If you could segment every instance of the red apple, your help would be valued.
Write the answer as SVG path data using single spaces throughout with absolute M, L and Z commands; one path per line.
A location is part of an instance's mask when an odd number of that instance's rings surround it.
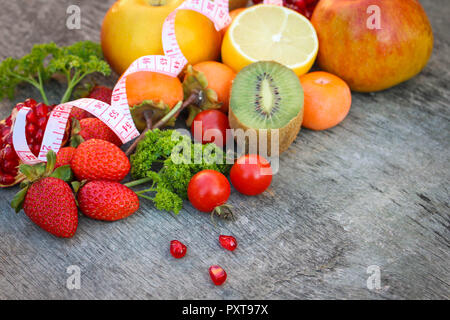
M 315 10 L 311 20 L 318 34 L 319 42 L 318 64 L 322 69 L 338 76 L 347 82 L 353 91 L 369 92 L 387 89 L 411 78 L 419 73 L 425 66 L 431 54 L 433 45 L 433 36 L 431 26 L 424 10 L 418 1 L 414 0 L 320 0 Z

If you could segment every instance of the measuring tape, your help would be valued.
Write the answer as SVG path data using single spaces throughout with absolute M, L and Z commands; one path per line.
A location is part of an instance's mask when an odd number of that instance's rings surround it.
M 31 108 L 23 107 L 18 113 L 14 124 L 13 137 L 13 143 L 16 153 L 24 163 L 33 164 L 46 161 L 46 153 L 52 149 L 56 154 L 61 147 L 65 133 L 67 123 L 72 108 L 77 107 L 91 113 L 107 125 L 121 140 L 123 144 L 139 136 L 139 132 L 135 126 L 130 111 L 126 91 L 126 78 L 131 74 L 143 71 L 162 73 L 176 78 L 188 63 L 180 48 L 175 35 L 175 18 L 178 10 L 192 10 L 200 13 L 212 21 L 217 31 L 221 30 L 231 22 L 228 0 L 217 0 L 213 2 L 208 0 L 187 0 L 167 16 L 163 24 L 162 33 L 162 39 L 164 55 L 152 55 L 140 57 L 131 64 L 114 87 L 111 101 L 111 105 L 98 100 L 85 98 L 61 104 L 55 107 L 50 114 L 39 153 L 37 157 L 31 152 L 27 144 L 25 131 L 26 117 Z M 263 4 L 283 5 L 282 0 L 265 0 Z

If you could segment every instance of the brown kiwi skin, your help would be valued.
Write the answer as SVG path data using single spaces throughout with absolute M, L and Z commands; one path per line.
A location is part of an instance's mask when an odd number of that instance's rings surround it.
M 300 131 L 303 120 L 303 109 L 302 107 L 297 116 L 292 119 L 288 124 L 283 127 L 278 129 L 279 131 L 279 147 L 278 154 L 280 154 L 287 150 L 296 138 Z M 271 129 L 260 129 L 250 128 L 246 126 L 242 123 L 239 120 L 234 114 L 231 108 L 229 110 L 229 124 L 232 129 L 242 129 L 245 131 L 249 129 L 253 129 L 256 130 L 258 138 L 258 153 L 259 151 L 259 137 L 260 131 L 268 131 L 267 142 L 267 156 L 274 156 L 278 153 L 272 154 L 271 151 Z

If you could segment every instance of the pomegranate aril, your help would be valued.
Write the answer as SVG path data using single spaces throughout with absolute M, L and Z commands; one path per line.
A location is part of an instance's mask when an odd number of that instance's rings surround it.
M 3 171 L 11 173 L 16 169 L 19 164 L 20 163 L 16 160 L 3 160 L 2 163 L 2 167 Z
M 44 135 L 44 130 L 43 130 L 40 128 L 39 128 L 36 133 L 34 137 L 34 140 L 39 143 L 41 143 Z
M 223 268 L 217 265 L 214 265 L 209 268 L 209 272 L 211 279 L 215 285 L 221 285 L 225 282 L 227 278 L 227 274 Z
M 0 184 L 5 185 L 10 185 L 14 183 L 15 181 L 15 176 L 8 174 L 4 174 L 0 176 Z
M 34 144 L 36 145 L 33 145 L 31 150 L 34 155 L 37 156 L 39 155 L 40 149 L 40 145 Z
M 34 99 L 30 98 L 28 100 L 27 98 L 24 102 L 24 104 L 28 107 L 33 108 L 35 107 L 37 103 Z
M 37 117 L 41 118 L 42 117 L 46 117 L 48 113 L 48 109 L 47 105 L 43 104 L 44 103 L 39 103 L 36 107 L 35 112 Z
M 179 259 L 185 256 L 187 249 L 187 248 L 184 244 L 177 240 L 172 240 L 170 243 L 170 252 L 173 257 L 177 259 Z
M 32 110 L 31 110 L 27 113 L 26 118 L 27 123 L 32 123 L 37 124 L 38 117 L 37 119 L 35 112 Z
M 237 242 L 235 238 L 232 236 L 220 235 L 219 237 L 219 241 L 222 247 L 230 251 L 234 251 L 235 250 L 237 246 Z
M 37 126 L 36 125 L 32 123 L 28 123 L 26 126 L 26 132 L 27 136 L 34 136 L 37 130 Z
M 39 118 L 37 121 L 37 124 L 39 128 L 44 129 L 46 128 L 47 123 L 48 119 L 45 117 L 41 117 L 43 118 Z
M 6 145 L 2 150 L 0 155 L 3 159 L 8 160 L 12 160 L 17 159 L 17 156 L 14 149 L 11 145 Z

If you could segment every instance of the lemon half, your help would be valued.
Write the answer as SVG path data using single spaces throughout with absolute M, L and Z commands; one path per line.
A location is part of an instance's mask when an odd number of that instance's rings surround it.
M 317 34 L 313 26 L 307 18 L 293 10 L 280 6 L 262 4 L 250 7 L 239 14 L 234 20 L 225 35 L 222 46 L 222 61 L 237 72 L 249 64 L 259 61 L 276 61 L 290 68 L 299 76 L 308 72 L 312 66 L 317 56 L 319 45 Z

